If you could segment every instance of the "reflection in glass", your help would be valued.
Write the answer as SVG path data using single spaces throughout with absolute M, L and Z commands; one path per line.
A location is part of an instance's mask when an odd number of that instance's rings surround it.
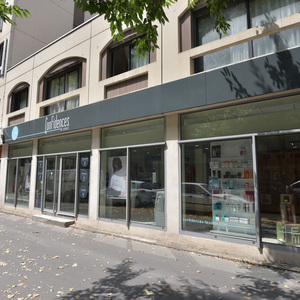
M 60 207 L 59 211 L 73 214 L 75 210 L 75 195 L 76 173 L 76 155 L 72 156 L 66 157 L 61 158 L 61 174 L 60 197 Z
M 101 179 L 100 188 L 100 217 L 112 219 L 117 220 L 126 220 L 126 210 L 127 188 L 127 158 L 126 149 L 122 149 L 118 150 L 114 150 L 106 151 L 101 152 L 101 168 L 100 181 Z
M 131 206 L 131 222 L 135 222 L 164 227 L 165 223 L 164 212 L 164 146 L 154 146 L 152 147 L 144 147 L 131 149 L 130 154 L 130 168 L 131 188 L 130 192 Z
M 16 173 L 17 163 L 17 159 L 13 159 L 8 161 L 8 171 L 7 175 L 6 192 L 5 203 L 15 204 L 14 203 L 15 199 L 16 183 Z
M 19 159 L 18 175 L 17 180 L 18 182 L 17 187 L 17 205 L 28 206 L 29 204 L 30 181 L 31 177 L 31 158 L 26 158 L 22 159 Z
M 37 208 L 41 208 L 42 191 L 43 173 L 43 158 L 38 158 L 37 163 L 37 169 L 36 182 L 35 199 L 35 207 Z
M 182 166 L 181 199 L 182 229 L 187 231 L 209 233 L 236 236 L 251 239 L 255 239 L 255 214 L 254 187 L 251 139 L 240 139 L 238 140 L 230 140 L 187 143 L 182 145 Z
M 300 175 L 299 171 L 300 167 L 300 134 L 270 136 L 265 136 L 257 137 L 258 159 L 259 195 L 260 200 L 261 220 L 262 240 L 269 243 L 293 245 L 294 246 L 300 246 Z

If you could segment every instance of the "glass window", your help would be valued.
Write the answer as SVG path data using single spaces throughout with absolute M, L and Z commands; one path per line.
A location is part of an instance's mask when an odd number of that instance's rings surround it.
M 46 86 L 46 99 L 49 99 L 60 95 L 77 89 L 81 87 L 80 79 L 81 73 L 81 64 L 80 64 L 75 67 L 62 72 L 47 79 Z
M 211 18 L 209 10 L 205 9 L 200 11 L 200 13 L 195 17 L 196 35 L 196 46 L 202 45 L 219 39 L 219 34 L 214 30 L 215 22 L 215 18 Z M 245 30 L 247 29 L 247 12 L 245 3 L 241 1 L 237 1 L 237 2 L 229 4 L 229 9 L 225 13 L 225 17 L 231 20 L 230 24 L 230 28 L 227 35 L 231 35 Z
M 164 190 L 164 146 L 150 146 L 148 147 L 131 148 L 129 154 L 130 158 L 129 167 L 127 167 L 128 161 L 128 154 L 126 149 L 119 149 L 115 150 L 101 151 L 101 166 L 100 201 L 100 217 L 115 220 L 121 220 L 133 223 L 141 223 L 154 226 L 165 227 L 164 201 L 165 197 Z
M 83 132 L 65 135 L 57 137 L 46 138 L 44 139 L 39 140 L 39 154 L 45 154 L 76 151 L 86 150 L 90 150 L 91 146 L 91 132 L 89 131 L 87 132 Z
M 252 146 L 251 139 L 240 139 L 236 140 L 228 140 L 209 142 L 198 142 L 182 144 L 182 168 L 181 191 L 181 201 L 182 229 L 188 231 L 235 236 L 252 239 L 255 239 L 255 213 Z
M 107 128 L 102 129 L 102 142 L 101 147 L 104 148 L 121 146 L 130 145 L 163 142 L 164 140 L 164 118 L 146 121 L 145 121 L 124 125 Z
M 281 51 L 296 46 L 300 45 L 300 31 L 299 26 L 295 27 L 253 40 L 253 41 L 230 47 L 201 57 L 194 60 L 194 69 L 195 73 L 213 69 L 219 67 L 233 63 L 236 63 L 251 57 L 255 57 L 266 54 Z M 229 35 L 237 33 L 252 27 L 269 24 L 281 18 L 295 14 L 300 11 L 300 4 L 298 0 L 249 0 L 249 12 L 247 14 L 246 4 L 248 1 L 238 1 L 230 4 L 229 8 L 225 14 L 227 18 L 231 19 L 230 24 L 230 29 L 226 35 Z M 219 36 L 214 29 L 215 19 L 210 18 L 209 11 L 203 8 L 195 17 L 195 46 L 202 45 L 213 41 L 219 39 Z M 247 48 L 252 48 L 251 53 Z M 249 17 L 249 24 L 246 22 Z
M 21 109 L 27 107 L 28 97 L 28 87 L 27 87 L 23 89 L 12 93 L 11 106 L 11 107 L 10 111 L 13 112 Z
M 299 118 L 300 108 L 300 96 L 298 95 L 266 101 L 261 101 L 254 103 L 223 108 L 207 111 L 197 112 L 184 115 L 181 116 L 181 139 L 191 139 L 209 137 L 232 135 L 241 134 L 281 130 L 296 129 L 300 126 Z
M 75 108 L 79 106 L 79 96 L 53 104 L 48 106 L 44 107 L 44 115 L 48 115 L 58 113 L 63 111 L 68 110 Z
M 195 59 L 194 62 L 195 71 L 196 73 L 208 70 L 239 62 L 245 60 L 249 58 L 249 47 L 248 43 L 244 43 L 237 45 L 215 52 L 206 55 Z
M 253 55 L 254 57 L 274 52 L 280 51 L 300 45 L 300 25 L 283 31 L 256 39 L 252 41 L 253 45 Z
M 262 241 L 268 243 L 283 244 L 295 246 L 300 246 L 300 176 L 299 172 L 300 164 L 300 134 L 265 136 L 257 137 L 258 174 L 259 184 L 259 192 L 261 219 Z
M 252 27 L 253 27 L 273 22 L 281 18 L 292 15 L 300 11 L 300 2 L 297 0 L 251 0 L 250 3 L 250 12 Z
M 17 182 L 16 184 L 17 164 L 17 159 L 11 159 L 13 160 L 8 160 L 7 178 L 6 183 L 6 190 L 5 203 L 15 204 L 15 194 L 16 188 Z
M 28 207 L 29 203 L 30 182 L 31 172 L 31 158 L 22 158 L 20 159 L 12 159 L 8 161 L 8 171 L 7 178 L 6 193 L 5 202 L 15 205 Z
M 148 51 L 144 56 L 142 56 L 138 57 L 138 56 L 135 45 L 133 44 L 126 45 L 119 48 L 111 50 L 112 58 L 112 76 L 114 76 L 125 72 L 145 65 L 150 63 L 150 56 Z
M 127 153 L 126 149 L 117 150 L 103 151 L 101 153 L 100 190 L 100 217 L 105 218 L 116 220 L 126 220 L 126 206 L 127 192 Z
M 42 157 L 38 157 L 37 162 L 37 170 L 36 181 L 35 200 L 35 205 L 33 205 L 37 208 L 41 208 L 42 193 L 43 183 L 43 170 L 44 160 Z
M 130 212 L 131 222 L 142 223 L 164 227 L 165 225 L 164 198 L 164 146 L 152 146 L 150 147 L 146 147 L 134 148 L 130 150 L 130 198 L 131 208 Z
M 32 142 L 25 142 L 21 143 L 15 144 L 9 146 L 9 158 L 15 157 L 30 156 L 32 155 Z

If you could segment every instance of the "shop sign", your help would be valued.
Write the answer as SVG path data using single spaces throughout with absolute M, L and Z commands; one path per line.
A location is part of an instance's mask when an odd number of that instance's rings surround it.
M 50 131 L 58 131 L 56 130 L 63 131 L 68 130 L 70 126 L 70 117 L 57 118 L 59 117 L 57 115 L 53 115 L 53 116 L 45 118 L 45 133 L 49 132 Z

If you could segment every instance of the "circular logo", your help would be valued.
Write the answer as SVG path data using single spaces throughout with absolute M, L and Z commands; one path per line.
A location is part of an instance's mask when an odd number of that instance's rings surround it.
M 12 130 L 12 134 L 11 135 L 13 140 L 16 140 L 17 139 L 19 134 L 19 130 L 17 126 L 14 126 Z

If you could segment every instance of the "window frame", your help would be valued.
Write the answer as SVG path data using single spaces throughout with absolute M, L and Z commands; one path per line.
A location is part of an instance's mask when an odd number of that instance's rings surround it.
M 42 100 L 48 100 L 55 97 L 62 95 L 69 92 L 68 89 L 69 86 L 68 81 L 68 75 L 75 71 L 77 71 L 77 86 L 76 90 L 82 87 L 82 63 L 80 62 L 78 63 L 72 67 L 68 68 L 66 68 L 60 72 L 56 73 L 53 75 L 46 78 L 45 79 L 44 99 Z M 51 97 L 50 96 L 50 83 L 57 79 L 61 80 L 59 79 L 63 78 L 63 92 L 58 94 L 58 95 Z M 61 88 L 61 86 L 58 87 Z
M 30 85 L 27 83 L 20 83 L 13 89 L 9 96 L 8 106 L 7 111 L 9 113 L 15 112 L 25 108 L 28 107 L 29 99 L 29 89 Z M 21 99 L 17 99 L 21 96 L 21 94 L 25 92 L 27 92 L 26 106 L 21 108 L 20 106 L 21 104 Z M 15 102 L 18 101 L 19 101 L 18 108 L 14 108 L 16 107 Z

